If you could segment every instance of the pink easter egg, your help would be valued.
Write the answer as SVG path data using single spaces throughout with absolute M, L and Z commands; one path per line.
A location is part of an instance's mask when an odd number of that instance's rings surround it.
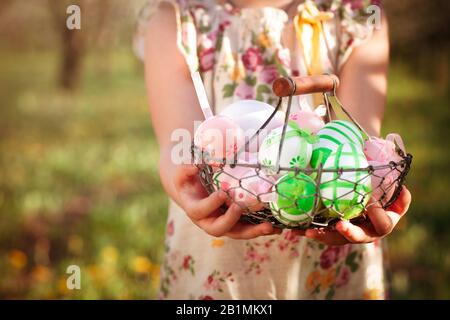
M 303 110 L 296 112 L 290 114 L 289 119 L 292 120 L 297 123 L 298 127 L 302 129 L 307 130 L 311 133 L 315 133 L 319 131 L 325 124 L 322 118 L 313 111 Z
M 258 195 L 269 193 L 275 180 L 265 176 L 264 177 L 262 171 L 258 175 L 255 169 L 253 168 L 239 166 L 233 167 L 226 166 L 220 171 L 214 174 L 213 180 L 217 189 L 221 189 L 229 194 L 231 200 L 227 204 L 229 205 L 233 202 L 238 204 L 249 211 L 257 211 L 264 208 L 264 203 L 258 199 Z
M 257 165 L 258 162 L 257 157 L 257 153 L 247 152 L 241 152 L 238 156 L 238 163 L 243 163 L 248 164 Z
M 374 161 L 381 162 L 386 164 L 392 161 L 396 162 L 401 160 L 401 158 L 398 154 L 394 142 L 375 137 L 370 137 L 370 139 L 366 140 L 364 144 L 364 153 L 366 157 L 369 161 Z
M 225 162 L 222 160 L 233 160 L 235 153 L 243 147 L 245 143 L 245 136 L 243 130 L 232 120 L 224 116 L 215 116 L 205 120 L 197 129 L 194 136 L 194 144 L 199 148 L 208 153 L 211 158 L 209 162 L 211 164 L 219 164 Z
M 398 154 L 396 145 L 394 141 L 399 145 L 404 153 L 404 148 L 402 140 L 400 136 L 396 134 L 389 134 L 386 140 L 378 137 L 370 137 L 364 144 L 364 153 L 370 165 L 374 166 L 375 170 L 371 176 L 372 184 L 372 195 L 375 200 L 379 201 L 383 204 L 387 203 L 392 197 L 397 185 L 396 181 L 399 177 L 400 173 L 396 168 L 376 169 L 377 167 L 386 166 L 392 162 L 399 163 L 403 158 Z
M 383 169 L 376 169 L 378 167 L 386 165 L 386 162 L 368 161 L 369 165 L 373 166 L 376 170 L 372 173 L 371 177 L 372 191 L 372 196 L 375 201 L 379 201 L 383 204 L 387 203 L 392 197 L 397 185 L 396 181 L 400 174 L 397 170 L 389 168 Z

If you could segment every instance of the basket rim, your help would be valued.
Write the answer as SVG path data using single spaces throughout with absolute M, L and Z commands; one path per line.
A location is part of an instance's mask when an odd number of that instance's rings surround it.
M 211 166 L 210 162 L 218 163 L 212 167 L 221 168 L 228 166 L 232 168 L 237 167 L 243 167 L 252 168 L 258 170 L 262 170 L 266 169 L 269 170 L 278 169 L 274 172 L 281 172 L 279 171 L 287 172 L 313 174 L 311 173 L 329 173 L 360 172 L 365 172 L 372 173 L 376 171 L 390 169 L 394 169 L 398 167 L 402 168 L 406 165 L 410 165 L 413 157 L 409 152 L 405 155 L 397 154 L 403 159 L 397 162 L 391 161 L 385 164 L 379 165 L 370 165 L 365 167 L 355 168 L 343 168 L 341 167 L 325 169 L 321 163 L 318 168 L 307 168 L 293 167 L 273 166 L 261 164 L 262 163 L 231 162 L 229 161 L 237 160 L 236 157 L 231 160 L 227 160 L 224 158 L 220 159 L 209 157 L 208 152 L 200 149 L 192 143 L 192 165 L 206 165 Z M 198 151 L 201 155 L 201 162 L 195 162 L 195 155 Z M 208 160 L 212 161 L 208 162 Z

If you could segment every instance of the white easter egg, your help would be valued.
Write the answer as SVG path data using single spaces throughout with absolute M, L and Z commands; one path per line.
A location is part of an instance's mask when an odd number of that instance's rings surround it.
M 332 215 L 341 216 L 345 219 L 351 219 L 357 217 L 364 209 L 371 196 L 371 177 L 368 170 L 354 171 L 355 170 L 337 172 L 337 169 L 366 169 L 369 165 L 363 152 L 359 146 L 351 143 L 347 143 L 339 146 L 335 152 L 331 153 L 324 165 L 323 170 L 335 170 L 331 172 L 322 171 L 321 179 L 320 192 L 323 204 L 330 209 Z
M 274 110 L 269 111 L 265 110 L 244 114 L 239 118 L 235 120 L 241 127 L 245 132 L 251 130 L 255 131 L 261 128 L 261 127 L 270 117 Z M 267 125 L 265 129 L 269 131 L 283 124 L 285 115 L 282 111 L 278 111 Z
M 246 137 L 247 141 L 255 135 L 256 133 L 269 118 L 276 108 L 266 103 L 254 100 L 242 100 L 234 103 L 225 108 L 220 114 L 220 115 L 228 117 L 236 122 L 242 129 Z M 285 113 L 278 110 L 274 116 L 264 129 L 260 131 L 259 135 L 250 141 L 248 146 L 247 151 L 252 152 L 257 152 L 261 143 L 270 131 L 275 128 L 280 126 L 284 123 Z
M 239 100 L 229 105 L 223 109 L 220 113 L 220 115 L 226 116 L 230 118 L 235 120 L 245 114 L 261 111 L 273 111 L 274 107 L 266 103 L 260 101 L 254 100 Z
M 306 139 L 299 134 L 298 130 L 288 123 L 283 141 L 283 145 L 279 161 L 280 167 L 292 168 L 296 167 L 301 168 L 307 167 L 310 161 L 313 147 L 312 144 L 308 143 Z M 274 167 L 276 166 L 279 152 L 279 148 L 282 136 L 283 126 L 281 126 L 271 131 L 269 134 L 264 140 L 260 148 L 258 156 L 259 163 L 266 166 Z
M 316 168 L 320 162 L 324 164 L 329 155 L 333 152 L 336 151 L 339 146 L 346 143 L 352 143 L 362 149 L 364 145 L 364 139 L 358 127 L 354 124 L 352 122 L 340 120 L 335 120 L 328 123 L 318 131 L 317 135 L 320 140 L 314 145 L 311 163 L 312 167 Z

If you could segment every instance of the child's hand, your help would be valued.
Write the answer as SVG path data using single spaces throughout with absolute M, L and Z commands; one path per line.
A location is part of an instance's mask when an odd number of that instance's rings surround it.
M 347 221 L 341 221 L 337 223 L 336 230 L 329 231 L 329 230 L 314 229 L 298 232 L 302 235 L 329 245 L 340 245 L 350 243 L 369 243 L 390 234 L 400 219 L 407 211 L 411 202 L 411 195 L 407 188 L 404 186 L 399 197 L 386 211 L 379 207 L 371 206 L 366 213 L 370 221 L 357 226 Z
M 174 179 L 175 188 L 178 194 L 177 198 L 180 205 L 185 211 L 190 219 L 199 227 L 209 234 L 216 237 L 225 236 L 236 239 L 251 239 L 259 236 L 279 233 L 282 231 L 275 228 L 267 222 L 256 225 L 252 225 L 239 222 L 242 212 L 241 208 L 237 204 L 232 204 L 225 213 L 220 212 L 220 207 L 228 198 L 226 193 L 219 190 L 209 195 L 201 183 L 198 173 L 198 168 L 192 165 L 181 165 L 176 168 Z

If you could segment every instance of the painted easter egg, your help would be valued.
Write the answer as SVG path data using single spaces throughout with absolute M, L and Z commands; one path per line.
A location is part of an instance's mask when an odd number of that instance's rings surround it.
M 269 117 L 271 116 L 272 112 L 264 111 L 260 111 L 244 115 L 237 122 L 243 129 L 247 140 L 250 140 L 248 144 L 247 150 L 250 152 L 257 152 L 265 138 L 271 130 L 283 125 L 285 115 L 282 111 L 278 111 L 264 129 L 259 130 Z M 258 132 L 257 136 L 254 135 Z
M 379 201 L 381 205 L 385 205 L 392 197 L 397 186 L 396 180 L 397 181 L 401 172 L 395 167 L 386 166 L 392 162 L 399 163 L 402 159 L 399 153 L 398 148 L 404 155 L 406 153 L 402 139 L 398 134 L 390 134 L 384 139 L 376 137 L 371 137 L 364 143 L 364 153 L 370 165 L 374 167 L 374 171 L 372 175 L 372 196 L 375 201 Z
M 391 199 L 397 186 L 397 180 L 400 174 L 400 172 L 393 168 L 387 167 L 385 162 L 368 161 L 369 165 L 373 166 L 374 170 L 371 176 L 372 186 L 372 197 L 374 201 L 377 201 L 383 206 Z
M 266 103 L 254 100 L 242 100 L 233 103 L 220 112 L 220 115 L 226 116 L 236 122 L 243 130 L 247 139 L 252 138 L 256 133 L 269 118 L 274 111 L 274 107 Z M 278 111 L 264 129 L 259 132 L 258 137 L 256 137 L 249 142 L 247 151 L 252 152 L 257 152 L 262 141 L 272 129 L 281 126 L 284 122 L 285 115 L 283 111 Z
M 340 120 L 335 120 L 328 123 L 316 133 L 320 141 L 314 145 L 311 161 L 311 166 L 316 169 L 319 163 L 324 164 L 330 154 L 336 150 L 341 145 L 345 143 L 352 143 L 362 149 L 364 144 L 364 139 L 358 127 L 351 122 Z
M 232 160 L 237 152 L 245 145 L 245 136 L 243 131 L 238 124 L 228 117 L 222 116 L 214 116 L 203 121 L 197 129 L 194 136 L 194 144 L 199 148 L 207 153 L 209 158 L 207 162 L 211 164 L 218 164 L 223 163 L 223 160 Z
M 226 116 L 232 119 L 237 119 L 243 115 L 243 114 L 247 114 L 260 111 L 273 111 L 274 107 L 266 103 L 256 100 L 239 100 L 225 107 L 220 113 L 220 115 Z
M 240 205 L 244 210 L 253 211 L 257 211 L 263 209 L 264 205 L 258 197 L 259 195 L 263 195 L 269 193 L 275 181 L 269 177 L 262 175 L 262 172 L 257 173 L 255 169 L 238 165 L 234 167 L 226 166 L 224 167 L 213 175 L 213 181 L 216 190 L 220 189 L 228 193 L 230 200 Z M 229 206 L 232 202 L 228 202 Z
M 321 116 L 316 111 L 306 110 L 299 110 L 301 111 L 294 112 L 289 115 L 289 119 L 295 121 L 300 128 L 305 130 L 311 133 L 316 133 L 325 126 L 325 124 Z
M 312 154 L 314 138 L 304 131 L 300 129 L 293 123 L 289 120 L 282 143 L 283 145 L 279 161 L 280 167 L 292 168 L 296 167 L 301 168 L 308 166 Z M 271 131 L 267 137 L 264 140 L 260 148 L 258 156 L 259 163 L 266 166 L 275 168 L 277 162 L 282 135 L 283 127 L 281 126 Z
M 315 181 L 310 177 L 302 173 L 295 174 L 289 173 L 280 178 L 274 188 L 276 191 L 276 198 L 270 204 L 271 211 L 275 218 L 282 223 L 289 226 L 298 226 L 309 222 L 310 218 L 308 214 L 312 213 L 314 207 L 316 190 Z
M 347 143 L 339 146 L 335 152 L 331 153 L 325 163 L 323 170 L 336 170 L 332 172 L 323 171 L 321 177 L 320 192 L 323 204 L 330 210 L 331 216 L 341 217 L 344 219 L 352 219 L 360 215 L 371 196 L 371 180 L 370 173 L 366 170 L 356 171 L 352 169 L 367 168 L 369 165 L 361 148 L 355 144 Z M 337 169 L 345 169 L 341 171 L 337 173 Z M 349 172 L 344 170 L 350 168 Z

